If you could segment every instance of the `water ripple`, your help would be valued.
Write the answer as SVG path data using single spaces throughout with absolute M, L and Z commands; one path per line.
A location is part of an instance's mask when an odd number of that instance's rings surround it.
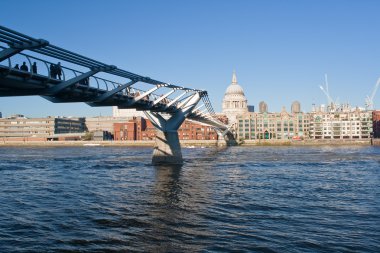
M 209 148 L 182 149 L 185 160 L 184 166 L 150 166 L 152 149 L 148 148 L 97 147 L 20 148 L 0 148 L 0 252 L 380 252 L 380 149 L 376 147 L 237 147 L 225 149 Z

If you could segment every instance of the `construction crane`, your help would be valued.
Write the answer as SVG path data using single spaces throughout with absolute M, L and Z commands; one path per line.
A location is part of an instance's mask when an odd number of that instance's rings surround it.
M 325 86 L 324 88 L 321 84 L 319 87 L 326 96 L 328 101 L 328 106 L 330 106 L 330 110 L 332 110 L 332 111 L 336 109 L 337 105 L 336 101 L 335 103 L 331 96 L 329 92 L 328 80 L 327 79 L 327 74 L 325 74 Z
M 375 96 L 379 86 L 380 86 L 380 78 L 379 78 L 376 83 L 372 92 L 371 96 L 367 96 L 365 100 L 366 111 L 367 110 L 372 110 L 374 109 L 374 105 L 373 100 Z

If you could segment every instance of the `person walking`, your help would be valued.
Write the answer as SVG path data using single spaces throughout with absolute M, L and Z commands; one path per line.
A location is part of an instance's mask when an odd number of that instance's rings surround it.
M 35 61 L 32 66 L 32 73 L 37 74 L 37 66 Z
M 25 71 L 29 71 L 28 66 L 27 67 L 26 62 L 23 62 L 23 63 L 20 68 L 20 70 Z
M 59 80 L 63 80 L 61 79 L 62 73 L 62 69 L 61 64 L 59 61 L 58 64 L 56 66 L 56 73 L 58 76 Z
M 56 70 L 56 66 L 53 64 L 51 64 L 50 67 L 50 77 L 56 79 L 57 77 Z

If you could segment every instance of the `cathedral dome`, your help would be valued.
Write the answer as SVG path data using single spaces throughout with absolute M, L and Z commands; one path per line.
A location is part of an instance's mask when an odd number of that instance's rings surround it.
M 226 90 L 225 95 L 243 95 L 244 97 L 244 92 L 242 88 L 237 82 L 237 80 L 235 72 L 234 71 L 232 79 L 232 83 L 230 85 Z
M 243 95 L 244 97 L 244 92 L 241 86 L 236 83 L 232 83 L 227 89 L 225 93 L 225 95 Z
M 245 113 L 248 112 L 247 101 L 244 92 L 242 88 L 237 82 L 236 73 L 234 72 L 233 71 L 232 82 L 228 87 L 226 90 L 223 100 L 222 106 L 223 112 L 228 118 L 230 123 L 236 122 L 236 117 Z

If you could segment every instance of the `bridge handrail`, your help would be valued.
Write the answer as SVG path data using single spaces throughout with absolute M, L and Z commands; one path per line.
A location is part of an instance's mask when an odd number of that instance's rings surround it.
M 101 62 L 81 55 L 56 46 L 48 43 L 40 48 L 30 48 L 29 50 L 42 54 L 46 55 L 69 62 L 89 68 L 111 66 Z M 110 70 L 105 70 L 104 72 L 133 80 L 135 80 L 154 85 L 163 84 L 170 88 L 174 88 L 184 90 L 188 90 L 196 92 L 202 92 L 202 90 L 187 88 L 156 80 L 126 71 L 116 67 Z M 0 41 L 5 43 L 12 47 L 26 43 L 32 44 L 32 42 L 40 42 L 42 41 L 20 33 L 12 30 L 6 27 L 0 26 Z
M 52 65 L 56 65 L 57 64 L 34 56 L 32 56 L 21 52 L 16 55 L 22 55 L 26 57 L 26 58 L 30 58 L 44 63 L 46 64 L 44 65 L 48 64 Z M 75 73 L 75 75 L 79 73 L 79 74 L 83 74 L 84 72 L 70 68 L 70 67 L 61 66 L 63 70 L 64 69 L 69 70 Z M 94 75 L 93 77 L 98 79 L 104 81 L 112 83 L 115 83 L 119 85 L 121 85 L 123 84 L 113 81 L 103 78 L 99 77 Z M 7 48 L 0 45 L 0 48 L 5 49 Z M 50 76 L 50 70 L 48 67 L 48 72 Z M 11 59 L 13 57 L 11 57 L 7 59 Z M 31 69 L 31 64 L 30 66 L 30 71 Z M 11 65 L 10 67 L 12 68 Z M 64 78 L 63 80 L 65 80 Z
M 30 71 L 28 71 L 28 73 L 33 74 L 32 69 L 32 64 L 30 60 L 31 59 L 38 61 L 44 64 L 46 67 L 48 75 L 46 76 L 50 79 L 52 79 L 50 73 L 50 69 L 48 65 L 56 65 L 53 62 L 39 58 L 35 56 L 30 55 L 23 53 L 19 53 L 15 55 L 21 55 L 27 58 L 29 63 Z M 99 81 L 104 81 L 107 92 L 109 90 L 108 85 L 109 83 L 112 84 L 113 88 L 117 88 L 115 87 L 120 86 L 123 84 L 100 77 L 96 76 L 92 76 L 98 84 L 98 89 L 101 90 L 99 86 L 98 80 Z M 64 66 L 60 67 L 64 70 L 72 71 L 73 72 L 75 76 L 77 76 L 84 73 L 84 72 L 68 67 Z M 140 92 L 141 94 L 147 91 L 145 91 L 131 86 L 129 90 L 134 90 L 136 91 L 132 93 Z M 8 59 L 9 64 L 8 65 L 9 70 L 10 69 L 14 69 L 14 67 L 12 67 L 12 61 L 10 56 Z M 152 96 L 156 99 L 158 99 L 161 95 L 154 93 L 152 93 L 148 96 Z M 7 48 L 0 45 L 1 50 L 2 49 L 6 49 Z M 64 71 L 62 71 L 64 76 L 63 81 L 65 81 L 65 76 Z M 172 101 L 172 99 L 168 98 L 167 99 L 168 102 Z M 127 93 L 125 94 L 122 95 L 130 95 L 128 96 L 132 95 Z
M 28 72 L 32 73 L 31 68 L 32 68 L 32 64 L 28 58 L 33 59 L 38 61 L 44 63 L 47 69 L 48 75 L 47 77 L 51 79 L 51 74 L 48 65 L 55 65 L 57 64 L 50 61 L 39 58 L 35 56 L 30 55 L 23 53 L 19 52 L 21 53 L 17 53 L 17 55 L 21 55 L 26 57 L 28 59 L 29 63 L 30 71 Z M 100 89 L 98 81 L 99 80 L 103 81 L 106 85 L 106 90 L 109 91 L 107 83 L 111 83 L 114 88 L 116 88 L 116 86 L 121 86 L 122 84 L 115 81 L 112 81 L 95 75 L 93 76 L 92 76 L 98 84 L 98 89 Z M 64 66 L 60 67 L 64 70 L 68 70 L 73 72 L 76 77 L 79 74 L 83 74 L 84 72 L 68 67 Z M 152 93 L 148 96 L 154 96 L 157 100 L 160 96 L 162 96 L 156 93 Z M 140 93 L 144 93 L 146 91 L 133 87 L 130 88 L 133 89 L 140 92 Z M 10 60 L 9 67 L 9 68 L 13 68 L 11 62 L 11 58 L 13 57 L 8 58 L 9 62 Z M 168 97 L 166 100 L 168 103 L 172 101 L 172 99 Z M 0 45 L 0 48 L 5 49 L 7 48 L 5 47 Z M 63 80 L 65 80 L 65 76 L 64 71 L 62 71 L 64 76 Z M 175 102 L 174 105 L 178 104 L 180 102 Z M 169 85 L 165 87 L 171 87 L 171 85 Z

